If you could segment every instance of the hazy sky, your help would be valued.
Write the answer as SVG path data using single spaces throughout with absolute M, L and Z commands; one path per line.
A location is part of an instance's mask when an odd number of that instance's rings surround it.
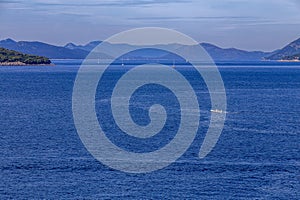
M 183 32 L 200 42 L 210 42 L 222 47 L 234 47 L 249 50 L 273 50 L 281 47 L 295 39 L 300 37 L 300 0 L 176 0 L 62 0 L 0 0 L 0 39 L 11 38 L 17 40 L 37 40 L 55 44 L 63 45 L 69 42 L 83 44 L 93 40 L 102 40 L 118 32 L 132 28 L 148 26 L 156 26 L 170 28 Z

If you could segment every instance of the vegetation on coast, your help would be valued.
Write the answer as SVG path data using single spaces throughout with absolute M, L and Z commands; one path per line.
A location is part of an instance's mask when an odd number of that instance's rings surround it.
M 51 64 L 50 58 L 49 60 L 48 58 L 41 56 L 37 56 L 28 54 L 24 54 L 19 52 L 7 49 L 0 47 L 0 65 L 42 65 Z

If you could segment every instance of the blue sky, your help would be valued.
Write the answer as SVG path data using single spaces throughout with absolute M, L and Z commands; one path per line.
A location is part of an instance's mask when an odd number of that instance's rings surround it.
M 83 0 L 0 0 L 0 20 L 1 26 L 0 39 L 11 38 L 17 40 L 36 40 L 61 45 L 71 42 L 83 44 L 93 40 L 102 40 L 118 32 L 132 28 L 148 26 L 156 26 L 170 28 L 183 32 L 200 42 L 210 42 L 222 47 L 234 47 L 249 50 L 273 50 L 281 47 L 295 39 L 300 38 L 300 0 L 176 0 Z

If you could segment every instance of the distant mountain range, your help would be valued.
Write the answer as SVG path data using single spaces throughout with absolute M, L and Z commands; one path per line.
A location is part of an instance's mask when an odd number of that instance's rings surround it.
M 40 42 L 20 41 L 18 42 L 11 39 L 0 40 L 0 47 L 21 52 L 26 54 L 30 54 L 48 57 L 51 59 L 84 59 L 89 53 L 93 49 L 103 41 L 93 41 L 85 45 L 78 45 L 71 43 L 69 43 L 64 46 L 56 46 Z M 299 59 L 300 49 L 300 38 L 299 38 L 281 49 L 272 52 L 254 51 L 248 51 L 232 48 L 221 48 L 212 44 L 206 43 L 202 43 L 200 44 L 210 55 L 215 61 L 226 61 L 230 62 L 243 61 L 251 61 L 274 60 L 280 60 L 284 59 L 289 60 Z M 157 46 L 153 46 L 153 49 L 146 49 L 134 52 L 127 55 L 126 59 L 178 59 L 178 57 L 174 54 L 155 49 Z M 186 46 L 178 44 L 169 44 L 180 51 L 185 51 L 190 52 L 193 46 Z M 111 44 L 107 43 L 104 45 L 120 45 L 116 48 L 129 48 L 131 45 L 123 44 Z M 98 54 L 94 57 L 109 58 L 111 57 L 107 54 Z
M 43 56 L 47 57 L 51 59 L 62 59 L 69 58 L 69 59 L 84 58 L 87 54 L 88 56 L 88 52 L 80 49 L 70 49 L 63 47 L 56 46 L 40 42 L 35 42 L 21 41 L 17 42 L 11 39 L 8 39 L 0 41 L 0 47 L 2 47 L 8 49 L 13 50 L 27 54 L 29 54 Z

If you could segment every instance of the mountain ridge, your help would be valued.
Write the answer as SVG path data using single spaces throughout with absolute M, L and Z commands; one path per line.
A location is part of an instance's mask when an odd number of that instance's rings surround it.
M 84 59 L 90 52 L 93 49 L 103 41 L 92 41 L 84 45 L 77 45 L 73 43 L 68 43 L 63 46 L 57 46 L 41 42 L 35 41 L 15 41 L 9 38 L 0 41 L 0 47 L 21 52 L 21 53 L 38 55 L 47 57 L 51 59 Z M 275 60 L 288 59 L 300 53 L 300 38 L 290 43 L 281 49 L 276 50 L 272 52 L 256 51 L 248 51 L 235 48 L 222 48 L 216 45 L 209 43 L 204 42 L 200 44 L 208 53 L 214 61 L 254 61 Z M 154 50 L 150 51 L 144 51 L 134 52 L 128 55 L 127 59 L 135 58 L 154 59 L 156 54 L 156 58 L 167 59 L 176 59 L 176 55 L 169 53 L 155 52 Z M 192 46 L 186 46 L 178 44 L 168 44 L 173 46 L 173 47 L 180 51 L 191 51 Z M 104 43 L 108 48 L 111 45 L 119 45 L 113 47 L 116 48 L 130 49 L 130 45 L 126 44 L 116 44 Z M 111 58 L 111 56 L 101 53 L 96 53 L 94 58 Z M 154 45 L 153 49 L 161 47 L 159 45 Z
M 62 47 L 36 41 L 19 41 L 17 42 L 11 39 L 8 39 L 0 41 L 0 47 L 20 52 L 26 54 L 31 54 L 35 55 L 44 56 L 53 59 L 53 58 L 58 59 L 66 59 L 64 58 L 74 59 L 78 58 L 79 59 L 85 58 L 88 54 L 88 52 L 76 49 L 72 50 Z
M 298 38 L 282 48 L 283 49 L 280 49 L 275 53 L 266 58 L 272 60 L 288 60 L 292 59 L 292 57 L 297 55 L 300 54 L 300 38 Z

